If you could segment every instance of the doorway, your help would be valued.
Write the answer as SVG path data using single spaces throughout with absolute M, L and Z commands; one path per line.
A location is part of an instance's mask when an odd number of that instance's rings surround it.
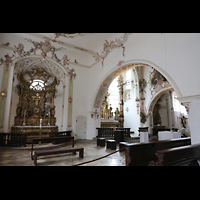
M 76 119 L 76 131 L 75 135 L 76 139 L 86 139 L 87 122 L 87 117 L 85 116 L 77 116 Z

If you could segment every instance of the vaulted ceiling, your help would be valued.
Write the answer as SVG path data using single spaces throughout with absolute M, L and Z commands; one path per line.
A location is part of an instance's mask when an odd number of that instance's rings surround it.
M 5 34 L 4 32 L 3 37 L 0 33 L 0 47 L 6 49 L 16 50 L 16 46 L 20 43 L 25 46 L 24 50 L 26 50 L 26 46 L 28 39 L 30 43 L 30 41 L 39 42 L 49 41 L 54 48 L 62 48 L 62 53 L 58 51 L 55 53 L 58 55 L 67 55 L 67 64 L 80 66 L 83 67 L 90 68 L 99 62 L 103 62 L 109 52 L 115 48 L 122 48 L 122 53 L 124 53 L 124 48 L 123 43 L 127 41 L 129 34 L 121 33 L 11 33 Z

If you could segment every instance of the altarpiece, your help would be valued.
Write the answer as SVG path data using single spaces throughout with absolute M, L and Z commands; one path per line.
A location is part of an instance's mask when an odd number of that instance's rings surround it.
M 49 136 L 49 132 L 57 132 L 59 127 L 55 125 L 56 121 L 54 100 L 56 97 L 56 86 L 58 86 L 60 82 L 56 77 L 50 74 L 44 69 L 35 67 L 30 70 L 21 72 L 17 77 L 19 82 L 17 89 L 19 97 L 19 102 L 16 110 L 15 125 L 11 127 L 11 131 L 17 133 L 23 132 L 27 133 L 31 133 L 33 135 L 37 135 L 41 129 L 40 125 L 40 121 L 42 121 L 42 130 L 43 136 Z

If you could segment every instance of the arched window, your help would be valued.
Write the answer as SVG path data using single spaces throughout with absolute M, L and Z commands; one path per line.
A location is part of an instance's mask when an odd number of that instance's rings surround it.
M 33 81 L 31 85 L 30 84 L 30 89 L 34 89 L 32 90 L 37 91 L 39 92 L 43 90 L 45 90 L 45 86 L 44 88 L 45 85 L 43 80 L 40 80 L 37 79 L 33 80 Z

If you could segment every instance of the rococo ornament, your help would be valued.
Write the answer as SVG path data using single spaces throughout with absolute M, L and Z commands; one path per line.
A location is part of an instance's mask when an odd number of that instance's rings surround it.
M 121 39 L 117 38 L 119 39 L 115 39 L 114 41 L 107 42 L 109 41 L 105 40 L 103 51 L 100 53 L 102 54 L 96 53 L 97 55 L 92 57 L 96 58 L 95 59 L 95 61 L 100 61 L 98 60 L 102 59 L 102 66 L 104 66 L 104 60 L 108 55 L 111 51 L 112 50 L 116 48 L 120 48 L 120 46 L 123 50 L 123 51 L 122 55 L 125 56 L 125 48 L 124 44 L 127 40 L 129 35 L 131 34 L 129 33 L 125 33 Z
M 64 49 L 63 47 L 56 48 L 52 45 L 51 44 L 49 40 L 42 41 L 38 42 L 36 42 L 30 39 L 25 38 L 25 40 L 26 40 L 34 45 L 30 50 L 26 51 L 24 49 L 24 45 L 20 43 L 19 42 L 18 46 L 14 45 L 15 49 L 13 52 L 12 56 L 9 56 L 9 54 L 5 55 L 5 60 L 2 59 L 4 58 L 0 58 L 0 64 L 1 66 L 4 62 L 6 65 L 6 70 L 8 70 L 10 62 L 11 64 L 12 62 L 13 57 L 17 57 L 17 55 L 21 57 L 24 57 L 29 56 L 33 53 L 35 55 L 37 54 L 35 53 L 39 50 L 41 53 L 42 58 L 44 59 L 46 58 L 48 53 L 51 53 L 51 58 L 56 60 L 59 64 L 63 65 L 63 66 L 68 72 L 71 78 L 75 78 L 76 76 L 74 69 L 69 70 L 71 69 L 65 66 L 70 64 L 69 63 L 70 60 L 67 55 L 64 55 L 62 59 L 62 60 L 57 57 L 56 52 L 57 51 Z M 5 45 L 8 43 L 4 44 Z
M 140 91 L 138 91 L 143 93 L 144 91 L 146 94 L 145 88 L 147 87 L 147 83 L 145 79 L 141 79 L 139 82 L 139 85 Z

